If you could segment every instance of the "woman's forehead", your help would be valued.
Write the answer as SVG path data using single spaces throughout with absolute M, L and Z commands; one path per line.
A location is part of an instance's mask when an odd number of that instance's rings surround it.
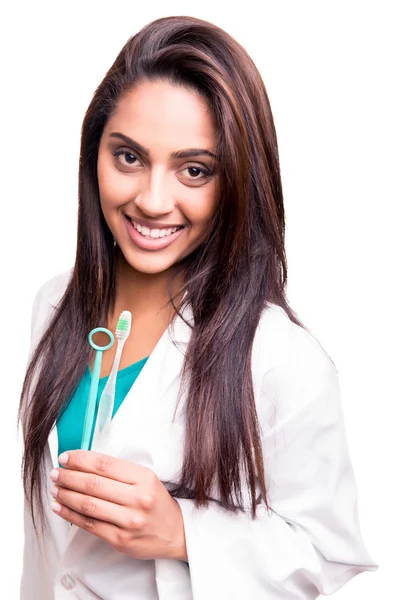
M 104 132 L 109 135 L 110 131 L 119 131 L 145 145 L 150 146 L 158 141 L 162 140 L 164 144 L 175 149 L 195 147 L 204 147 L 213 152 L 215 145 L 215 129 L 213 117 L 205 99 L 196 91 L 180 85 L 164 81 L 144 81 L 125 94 L 118 102 L 115 110 L 109 120 Z

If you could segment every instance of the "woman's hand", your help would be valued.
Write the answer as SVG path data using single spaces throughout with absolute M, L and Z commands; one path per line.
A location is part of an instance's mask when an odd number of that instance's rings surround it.
M 138 559 L 170 558 L 187 561 L 184 527 L 180 506 L 172 497 L 154 473 L 148 468 L 117 458 L 91 451 L 76 450 L 60 455 L 59 462 L 66 468 L 54 469 L 50 476 L 55 485 L 50 492 L 56 499 L 52 505 L 52 509 L 65 520 L 103 539 L 117 550 Z

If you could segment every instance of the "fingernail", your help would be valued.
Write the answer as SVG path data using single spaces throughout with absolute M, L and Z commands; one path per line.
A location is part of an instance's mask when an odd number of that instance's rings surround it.
M 62 507 L 60 503 L 56 501 L 53 501 L 51 504 L 51 509 L 55 512 L 60 512 Z
M 58 458 L 60 464 L 65 465 L 67 464 L 69 457 L 68 453 L 62 453 Z
M 53 481 L 57 481 L 58 477 L 59 477 L 59 473 L 58 469 L 53 469 L 50 473 L 50 479 Z
M 52 486 L 52 488 L 50 490 L 50 494 L 54 497 L 56 497 L 58 493 L 58 487 L 54 486 Z

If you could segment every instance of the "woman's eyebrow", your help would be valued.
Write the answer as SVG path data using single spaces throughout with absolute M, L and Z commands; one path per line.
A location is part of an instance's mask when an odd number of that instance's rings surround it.
M 170 154 L 169 158 L 174 159 L 187 158 L 197 156 L 208 156 L 216 160 L 218 159 L 215 154 L 210 151 L 206 149 L 191 148 L 188 149 L 177 151 Z M 108 137 L 116 138 L 120 139 L 147 157 L 149 157 L 150 153 L 148 149 L 147 149 L 137 142 L 129 137 L 121 133 L 117 132 L 112 132 Z

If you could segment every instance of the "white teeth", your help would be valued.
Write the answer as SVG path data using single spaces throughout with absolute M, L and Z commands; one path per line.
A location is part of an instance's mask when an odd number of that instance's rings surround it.
M 176 227 L 165 229 L 157 229 L 159 228 L 151 229 L 147 227 L 142 226 L 131 219 L 131 221 L 134 227 L 141 235 L 155 239 L 161 238 L 172 234 L 176 232 L 179 228 L 178 226 Z

